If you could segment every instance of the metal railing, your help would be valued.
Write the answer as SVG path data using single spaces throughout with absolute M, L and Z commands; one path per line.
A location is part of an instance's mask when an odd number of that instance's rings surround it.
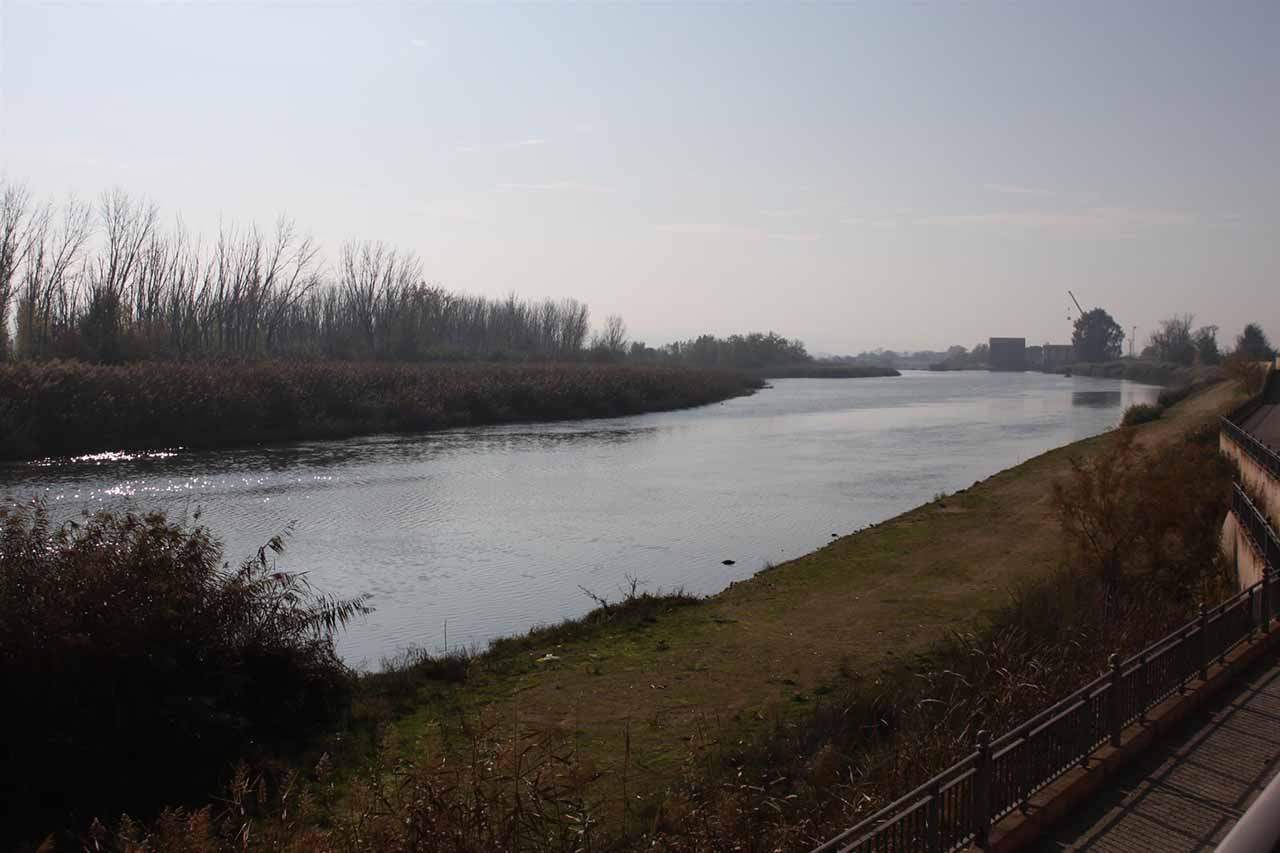
M 1254 461 L 1266 470 L 1272 477 L 1280 479 L 1280 454 L 1255 438 L 1241 427 L 1230 417 L 1223 417 L 1220 423 L 1221 430 Z
M 1144 720 L 1146 712 L 1175 694 L 1184 692 L 1193 679 L 1207 680 L 1209 667 L 1243 642 L 1252 641 L 1259 628 L 1265 633 L 1280 613 L 1280 595 L 1273 594 L 1280 575 L 1280 538 L 1238 485 L 1233 495 L 1233 508 L 1266 562 L 1261 581 L 1212 608 L 1201 608 L 1198 617 L 1124 662 L 1112 654 L 1109 671 L 993 742 L 979 732 L 976 750 L 934 778 L 817 848 L 813 853 L 889 851 L 951 852 L 972 843 L 985 847 L 992 823 L 1026 805 L 1030 797 L 1076 766 L 1083 766 L 1090 755 L 1103 744 L 1119 745 L 1124 727 Z
M 1236 484 L 1233 491 L 1232 502 L 1232 511 L 1241 527 L 1251 540 L 1254 546 L 1259 552 L 1268 566 L 1280 567 L 1280 543 L 1265 514 L 1257 507 L 1249 496 Z

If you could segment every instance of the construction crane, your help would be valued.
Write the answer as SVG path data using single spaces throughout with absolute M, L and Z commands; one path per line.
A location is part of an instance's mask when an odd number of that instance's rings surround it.
M 1070 289 L 1068 293 L 1072 300 L 1075 304 L 1081 315 L 1083 315 L 1086 313 Z

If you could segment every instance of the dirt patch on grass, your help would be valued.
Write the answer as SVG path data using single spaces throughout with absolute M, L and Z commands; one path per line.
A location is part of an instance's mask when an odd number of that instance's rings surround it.
M 433 736 L 443 718 L 485 709 L 527 732 L 559 732 L 577 744 L 582 759 L 595 773 L 593 792 L 614 819 L 680 779 L 685 770 L 724 744 L 736 743 L 770 721 L 803 711 L 840 680 L 875 679 L 897 658 L 919 652 L 949 629 L 970 622 L 1001 601 L 1017 581 L 1045 574 L 1061 563 L 1063 542 L 1051 502 L 1052 482 L 1066 471 L 1070 455 L 1091 452 L 1112 437 L 1104 435 L 1052 451 L 974 485 L 762 573 L 696 605 L 686 606 L 589 638 L 521 649 L 480 662 L 464 686 L 441 686 L 396 727 L 402 743 Z M 1164 446 L 1192 428 L 1208 424 L 1241 399 L 1233 386 L 1217 385 L 1172 407 L 1163 419 L 1138 427 L 1141 443 Z

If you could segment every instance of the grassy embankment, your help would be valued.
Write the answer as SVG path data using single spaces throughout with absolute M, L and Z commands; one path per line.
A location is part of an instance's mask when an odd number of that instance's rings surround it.
M 585 364 L 499 364 L 465 363 L 401 364 L 302 361 L 231 364 L 152 362 L 113 366 L 66 362 L 0 364 L 0 460 L 112 450 L 179 446 L 205 448 L 259 442 L 330 438 L 382 432 L 409 432 L 509 422 L 619 416 L 701 405 L 753 392 L 762 381 L 733 371 L 674 367 Z
M 809 714 L 821 697 L 852 683 L 871 684 L 905 660 L 1007 601 L 1010 590 L 1021 582 L 1049 575 L 1064 561 L 1064 536 L 1052 504 L 1052 483 L 1070 474 L 1070 458 L 1102 452 L 1116 439 L 1114 432 L 1051 451 L 963 490 L 757 575 L 701 602 L 645 602 L 642 618 L 615 623 L 596 617 L 594 629 L 551 630 L 496 644 L 489 653 L 471 662 L 464 684 L 427 679 L 396 689 L 412 708 L 392 726 L 404 755 L 453 735 L 458 719 L 488 715 L 529 735 L 558 732 L 575 744 L 575 760 L 592 771 L 591 788 L 616 822 L 622 810 L 644 812 L 647 798 L 677 785 L 709 754 L 743 742 L 779 722 Z M 1166 417 L 1141 428 L 1139 444 L 1152 449 L 1169 446 L 1193 428 L 1206 425 L 1239 398 L 1233 387 L 1221 384 L 1170 409 Z

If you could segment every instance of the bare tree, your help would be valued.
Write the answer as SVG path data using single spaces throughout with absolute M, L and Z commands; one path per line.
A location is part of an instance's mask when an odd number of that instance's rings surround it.
M 24 260 L 28 245 L 28 232 L 31 222 L 29 192 L 24 186 L 0 183 L 0 362 L 9 356 L 9 310 L 14 294 L 18 270 Z
M 75 324 L 80 285 L 84 270 L 84 252 L 93 232 L 92 207 L 71 197 L 63 206 L 60 224 L 55 225 L 52 205 L 43 205 L 32 217 L 17 313 L 17 352 L 21 357 L 44 358 L 54 354 L 55 338 Z
M 9 354 L 10 309 L 16 301 L 17 355 L 28 359 L 61 356 L 113 362 L 130 358 L 311 357 L 416 359 L 450 357 L 580 358 L 589 334 L 589 309 L 578 300 L 525 300 L 513 293 L 499 300 L 455 293 L 425 283 L 419 259 L 378 242 L 348 243 L 341 248 L 336 268 L 326 268 L 315 240 L 301 234 L 291 219 L 280 218 L 271 233 L 232 224 L 220 226 L 215 240 L 207 246 L 177 219 L 172 227 L 162 227 L 155 206 L 116 190 L 104 194 L 94 207 L 71 199 L 60 210 L 51 204 L 33 207 L 25 189 L 0 185 L 0 358 Z M 619 317 L 611 317 L 600 335 L 608 352 L 624 351 L 627 328 Z
M 1172 316 L 1161 322 L 1160 327 L 1150 336 L 1150 346 L 1158 358 L 1184 365 L 1192 365 L 1196 356 L 1196 347 L 1192 331 L 1194 318 L 1191 314 Z

